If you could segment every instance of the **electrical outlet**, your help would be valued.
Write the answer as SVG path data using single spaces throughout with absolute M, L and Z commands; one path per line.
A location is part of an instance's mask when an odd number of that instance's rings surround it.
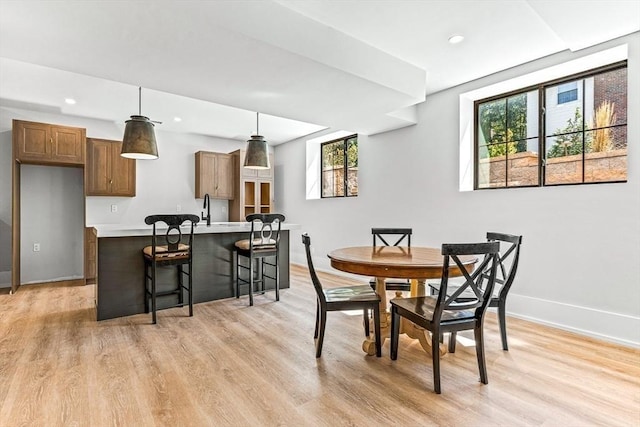
M 116 204 L 112 204 L 111 207 L 111 211 L 112 213 L 116 213 L 118 210 L 118 205 Z
M 226 213 L 227 211 L 227 207 L 226 205 L 222 205 L 221 207 L 221 211 L 222 213 Z
M 39 252 L 40 250 L 40 243 L 34 243 L 33 246 L 33 251 L 35 252 Z
M 177 205 L 176 206 L 176 212 L 180 213 L 182 210 L 181 205 L 179 204 Z

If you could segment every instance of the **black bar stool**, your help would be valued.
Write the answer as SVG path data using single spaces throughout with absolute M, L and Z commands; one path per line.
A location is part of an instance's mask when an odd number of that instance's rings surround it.
M 193 316 L 192 273 L 192 246 L 194 227 L 199 220 L 198 216 L 190 214 L 182 215 L 150 215 L 145 218 L 145 224 L 153 225 L 152 244 L 143 249 L 143 254 L 145 266 L 144 272 L 145 276 L 144 284 L 145 288 L 145 311 L 149 313 L 149 300 L 151 301 L 152 323 L 156 325 L 157 298 L 170 295 L 177 295 L 179 302 L 170 307 L 184 307 L 184 301 L 183 291 L 188 291 L 189 316 Z M 157 292 L 156 285 L 157 267 L 178 266 L 178 287 L 167 291 Z M 189 235 L 183 236 L 180 226 L 187 221 L 191 222 Z M 163 222 L 169 227 L 163 235 L 158 233 L 157 222 Z M 188 275 L 187 285 L 184 284 L 183 275 Z M 183 270 L 183 265 L 187 265 L 187 270 Z
M 253 305 L 254 285 L 261 284 L 260 293 L 265 293 L 264 278 L 275 280 L 275 299 L 279 302 L 279 276 L 278 253 L 279 248 L 281 224 L 286 218 L 281 214 L 250 214 L 245 219 L 252 224 L 249 238 L 235 242 L 236 260 L 236 298 L 240 297 L 240 284 L 249 284 L 249 306 Z M 265 275 L 265 265 L 271 267 L 274 271 L 273 276 Z M 240 273 L 241 269 L 248 270 L 248 279 L 242 279 Z M 240 261 L 241 257 L 248 259 L 248 265 L 243 265 Z M 264 260 L 271 257 L 275 258 L 273 263 Z M 255 270 L 254 260 L 258 260 L 258 268 Z

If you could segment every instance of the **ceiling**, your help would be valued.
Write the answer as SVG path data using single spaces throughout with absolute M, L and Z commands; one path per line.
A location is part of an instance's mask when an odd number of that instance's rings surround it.
M 138 113 L 138 86 L 142 87 L 142 114 L 163 122 L 160 129 L 244 140 L 256 131 L 255 112 L 260 111 L 260 133 L 275 145 L 330 127 L 371 135 L 416 123 L 415 107 L 432 93 L 564 50 L 577 50 L 640 30 L 640 0 L 410 0 L 386 0 L 298 1 L 294 0 L 142 1 L 0 1 L 0 112 L 6 116 L 14 111 L 35 110 L 103 120 L 123 126 L 128 116 Z M 465 36 L 464 42 L 453 45 L 446 40 L 455 33 Z M 76 99 L 76 105 L 65 104 L 64 98 Z

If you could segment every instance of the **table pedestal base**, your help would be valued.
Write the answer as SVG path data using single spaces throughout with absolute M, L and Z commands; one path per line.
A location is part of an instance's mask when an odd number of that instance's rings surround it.
M 387 308 L 387 303 L 385 282 L 385 278 L 376 278 L 376 290 L 381 299 L 380 307 L 381 319 L 381 346 L 384 345 L 385 340 L 390 337 L 391 327 L 390 314 Z M 405 318 L 401 318 L 400 333 L 403 333 L 416 340 L 417 338 L 425 352 L 431 355 L 432 347 L 432 336 L 430 332 L 416 325 Z M 411 296 L 425 295 L 425 280 L 411 280 Z M 363 351 L 369 355 L 375 355 L 375 338 L 371 335 L 364 340 L 362 347 Z M 447 348 L 443 343 L 438 343 L 441 358 L 447 354 Z M 396 292 L 396 298 L 402 298 L 402 292 Z M 371 319 L 370 331 L 374 330 L 373 321 Z

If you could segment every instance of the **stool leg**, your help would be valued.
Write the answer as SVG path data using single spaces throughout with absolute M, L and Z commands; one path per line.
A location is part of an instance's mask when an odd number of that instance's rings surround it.
M 145 313 L 149 313 L 149 293 L 148 288 L 148 265 L 145 259 L 144 270 L 144 295 Z
M 253 306 L 253 296 L 254 276 L 254 261 L 250 256 L 249 261 L 249 290 L 250 306 Z
M 189 274 L 188 281 L 188 290 L 189 296 L 188 294 L 189 308 L 189 316 L 192 317 L 193 315 L 193 308 L 192 281 L 192 261 L 190 258 L 188 265 Z
M 275 262 L 275 283 L 276 301 L 279 301 L 279 281 L 280 277 L 279 272 L 279 259 L 278 254 L 276 251 Z
M 154 261 L 151 268 L 152 268 L 151 279 L 152 283 L 151 284 L 151 297 L 152 317 L 152 323 L 156 325 L 156 265 L 155 261 Z
M 239 290 L 239 271 L 240 269 L 239 264 L 240 260 L 239 262 L 240 257 L 236 250 L 235 253 L 235 260 L 236 272 L 235 291 L 235 295 L 238 299 L 240 295 Z
M 183 291 L 184 287 L 183 280 L 183 268 L 182 264 L 180 264 L 176 267 L 178 267 L 178 287 L 179 291 L 178 296 L 178 304 L 183 305 L 184 305 L 184 298 Z

